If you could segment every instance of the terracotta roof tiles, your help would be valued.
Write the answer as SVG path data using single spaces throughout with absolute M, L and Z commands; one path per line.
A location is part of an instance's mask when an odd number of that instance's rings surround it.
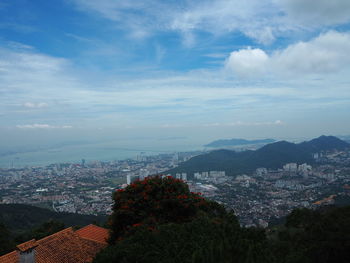
M 78 230 L 76 232 L 78 235 L 84 238 L 100 242 L 106 244 L 109 236 L 109 232 L 107 229 L 96 226 L 96 225 L 91 224 Z
M 18 251 L 14 251 L 5 255 L 0 257 L 0 263 L 15 263 L 19 262 L 19 253 L 35 248 L 35 263 L 80 263 L 91 262 L 96 254 L 102 249 L 107 246 L 106 240 L 108 237 L 108 230 L 97 226 L 90 225 L 74 232 L 72 228 L 68 228 L 37 241 L 33 240 L 23 243 L 17 246 Z
M 3 255 L 5 256 L 0 256 L 0 263 L 10 263 L 19 262 L 18 260 L 18 256 L 16 251 L 13 251 L 13 252 Z

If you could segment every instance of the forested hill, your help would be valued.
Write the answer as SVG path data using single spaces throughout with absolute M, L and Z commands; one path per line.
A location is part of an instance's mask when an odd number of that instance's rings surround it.
M 66 227 L 75 226 L 84 226 L 90 224 L 94 222 L 102 224 L 106 221 L 106 217 L 102 216 L 86 215 L 75 214 L 69 213 L 57 213 L 46 209 L 23 204 L 0 204 L 0 223 L 3 223 L 10 232 L 14 234 L 19 234 L 30 229 L 38 226 L 48 221 L 53 220 L 62 222 Z
M 307 163 L 311 164 L 314 162 L 312 154 L 317 152 L 335 150 L 342 150 L 350 148 L 350 144 L 333 136 L 321 136 L 321 137 L 308 141 L 297 144 L 285 141 L 281 141 L 269 144 L 255 151 L 236 152 L 231 150 L 216 150 L 209 153 L 197 156 L 192 158 L 186 162 L 182 163 L 176 168 L 169 171 L 168 172 L 173 174 L 179 172 L 185 172 L 190 173 L 214 170 L 226 171 L 227 175 L 234 175 L 253 172 L 256 168 L 263 167 L 275 169 L 280 168 L 286 163 L 293 162 L 300 164 L 303 163 Z

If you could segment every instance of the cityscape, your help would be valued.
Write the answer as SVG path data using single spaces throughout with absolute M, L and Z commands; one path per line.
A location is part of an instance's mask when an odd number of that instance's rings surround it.
M 191 191 L 201 193 L 208 198 L 224 204 L 227 209 L 232 209 L 239 218 L 241 225 L 248 227 L 253 226 L 266 227 L 277 222 L 288 214 L 296 207 L 315 208 L 344 200 L 350 200 L 350 150 L 318 153 L 313 155 L 316 165 L 288 163 L 276 170 L 261 167 L 251 174 L 243 174 L 236 176 L 227 176 L 225 171 L 209 171 L 205 172 L 168 174 L 167 171 L 197 155 L 203 153 L 197 152 L 189 152 L 148 156 L 142 153 L 135 158 L 119 161 L 106 162 L 96 161 L 86 163 L 84 159 L 78 164 L 69 163 L 55 164 L 43 167 L 36 167 L 0 170 L 0 204 L 12 204 L 16 203 L 27 204 L 48 208 L 57 212 L 67 212 L 83 214 L 107 215 L 111 213 L 113 191 L 123 188 L 135 180 L 141 180 L 152 175 L 172 176 L 187 183 Z
M 176 1 L 154 0 L 58 0 L 54 1 L 0 0 L 0 263 L 302 263 L 350 263 L 350 0 L 180 0 Z

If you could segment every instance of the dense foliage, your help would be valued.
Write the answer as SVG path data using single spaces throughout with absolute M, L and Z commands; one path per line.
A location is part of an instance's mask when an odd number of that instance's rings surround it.
M 107 262 L 122 262 L 127 263 L 135 262 L 152 263 L 156 262 L 163 263 L 195 263 L 242 262 L 271 262 L 271 256 L 268 251 L 268 244 L 264 233 L 258 230 L 252 229 L 243 231 L 234 223 L 235 219 L 230 217 L 222 218 L 220 222 L 208 217 L 201 217 L 189 222 L 180 224 L 174 223 L 165 224 L 158 226 L 156 230 L 151 231 L 147 228 L 143 226 L 138 227 L 134 234 L 126 238 L 119 241 L 114 245 L 109 247 L 97 256 L 94 262 L 98 263 Z
M 0 255 L 5 254 L 9 252 L 13 249 L 14 245 L 14 243 L 12 239 L 11 238 L 9 230 L 8 230 L 4 224 L 0 222 Z
M 233 213 L 226 211 L 224 207 L 215 202 L 207 200 L 197 193 L 191 193 L 185 183 L 171 177 L 153 177 L 141 181 L 137 181 L 125 188 L 114 193 L 113 197 L 115 202 L 110 222 L 111 232 L 110 246 L 98 255 L 94 262 L 204 262 L 271 262 L 271 258 L 267 250 L 268 246 L 267 240 L 263 231 L 255 229 L 241 229 L 237 219 Z
M 298 209 L 293 211 L 287 218 L 285 226 L 277 230 L 271 238 L 271 245 L 275 257 L 279 259 L 279 262 L 292 263 L 306 262 L 309 263 L 323 263 L 334 262 L 341 263 L 350 262 L 350 206 L 337 208 L 333 207 L 321 210 L 314 211 L 306 209 Z
M 25 242 L 34 238 L 36 240 L 40 239 L 64 229 L 65 227 L 64 223 L 57 221 L 52 220 L 45 222 L 41 225 L 32 229 L 27 229 L 27 231 L 20 233 L 22 234 L 15 235 L 8 230 L 4 224 L 0 222 L 0 256 L 9 252 L 10 252 L 16 248 L 16 245 Z
M 46 209 L 28 205 L 22 204 L 0 204 L 0 221 L 6 226 L 13 236 L 22 234 L 32 229 L 36 228 L 42 224 L 51 220 L 63 222 L 67 226 L 84 226 L 96 222 L 102 224 L 106 221 L 106 217 L 102 216 L 87 215 L 83 215 L 70 213 L 59 213 Z
M 216 217 L 226 214 L 226 210 L 215 202 L 206 200 L 199 194 L 190 192 L 187 185 L 180 180 L 169 177 L 162 178 L 160 177 L 154 177 L 148 178 L 142 181 L 136 181 L 124 189 L 117 190 L 113 195 L 114 202 L 113 213 L 110 219 L 111 231 L 111 236 L 110 241 L 111 243 L 133 231 L 135 227 L 142 226 L 146 226 L 150 228 L 154 228 L 160 225 L 168 223 L 182 223 L 191 221 L 199 216 L 204 214 Z
M 195 193 L 191 193 L 186 184 L 177 179 L 156 177 L 142 181 L 138 181 L 121 190 L 114 193 L 114 211 L 110 220 L 111 233 L 110 246 L 97 255 L 95 263 L 113 262 L 128 263 L 144 262 L 175 263 L 190 263 L 194 262 L 207 263 L 235 262 L 262 263 L 325 263 L 334 262 L 341 263 L 350 262 L 350 207 L 330 208 L 315 211 L 307 209 L 296 209 L 286 219 L 285 224 L 266 230 L 240 227 L 234 213 L 226 211 L 220 204 L 208 200 Z

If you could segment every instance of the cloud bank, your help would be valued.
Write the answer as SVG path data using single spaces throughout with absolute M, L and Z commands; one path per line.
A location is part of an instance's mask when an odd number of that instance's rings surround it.
M 69 129 L 74 127 L 68 125 L 60 126 L 55 126 L 47 124 L 27 124 L 25 125 L 16 125 L 16 128 L 23 129 Z
M 264 50 L 247 48 L 232 52 L 226 62 L 226 67 L 235 74 L 241 77 L 260 77 L 265 74 L 303 76 L 313 74 L 330 74 L 349 69 L 350 61 L 350 33 L 343 33 L 334 31 L 330 31 L 319 36 L 307 42 L 298 42 L 283 49 L 274 51 L 268 55 Z

